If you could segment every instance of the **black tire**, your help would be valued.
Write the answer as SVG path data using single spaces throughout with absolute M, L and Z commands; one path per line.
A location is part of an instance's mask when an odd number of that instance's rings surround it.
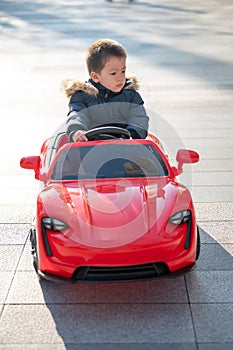
M 37 274 L 38 274 L 38 261 L 37 244 L 36 235 L 36 231 L 35 229 L 31 229 L 30 231 L 30 235 L 31 249 L 33 250 L 31 250 L 33 257 L 33 266 Z
M 199 227 L 197 225 L 197 238 L 196 253 L 196 261 L 197 261 L 200 255 L 201 246 L 200 235 Z

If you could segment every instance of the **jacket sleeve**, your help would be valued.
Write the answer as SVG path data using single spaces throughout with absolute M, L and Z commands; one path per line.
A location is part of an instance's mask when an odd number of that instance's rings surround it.
M 139 93 L 136 91 L 132 91 L 131 102 L 129 106 L 129 110 L 127 120 L 127 125 L 128 123 L 127 129 L 130 131 L 133 138 L 145 138 L 147 135 L 148 130 L 149 118 L 144 107 L 144 102 L 141 97 Z
M 81 91 L 77 91 L 71 98 L 69 103 L 69 107 L 68 118 L 66 123 L 67 125 L 67 134 L 70 140 L 71 140 L 71 138 L 72 134 L 78 130 L 88 130 L 89 128 L 89 114 L 87 106 L 84 95 L 85 94 Z

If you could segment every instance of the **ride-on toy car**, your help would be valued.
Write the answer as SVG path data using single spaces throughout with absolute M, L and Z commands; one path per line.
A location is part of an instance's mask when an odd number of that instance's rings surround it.
M 180 149 L 176 155 L 177 166 L 171 166 L 169 159 L 160 141 L 150 133 L 146 139 L 131 139 L 129 131 L 116 127 L 105 127 L 91 130 L 85 133 L 89 141 L 69 143 L 65 134 L 61 132 L 44 142 L 39 156 L 23 157 L 20 162 L 21 167 L 34 170 L 36 179 L 41 180 L 41 188 L 37 198 L 37 206 L 35 219 L 30 232 L 34 266 L 39 276 L 52 281 L 115 281 L 149 279 L 157 277 L 174 275 L 188 271 L 194 266 L 200 252 L 200 239 L 195 217 L 193 203 L 189 190 L 175 179 L 180 174 L 184 163 L 196 163 L 200 157 L 195 151 Z

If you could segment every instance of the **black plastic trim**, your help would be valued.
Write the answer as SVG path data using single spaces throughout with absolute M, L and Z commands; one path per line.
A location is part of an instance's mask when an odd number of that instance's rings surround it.
M 185 249 L 188 249 L 190 247 L 191 239 L 191 234 L 192 224 L 192 220 L 191 215 L 187 223 L 187 229 L 186 238 L 184 246 Z
M 55 275 L 42 272 L 42 271 L 38 270 L 38 275 L 43 279 L 47 280 L 51 282 L 58 283 L 70 284 L 79 283 L 103 283 L 110 282 L 108 283 L 127 282 L 131 282 L 144 281 L 153 279 L 164 278 L 174 278 L 187 273 L 194 269 L 196 265 L 193 263 L 179 270 L 177 270 L 173 272 L 169 272 L 169 274 L 167 275 L 162 275 L 151 278 L 129 279 L 131 280 L 106 280 L 102 281 L 102 280 L 97 281 L 93 280 L 78 280 L 74 278 L 67 278 L 60 276 Z
M 53 254 L 48 240 L 46 228 L 45 228 L 43 223 L 41 219 L 42 235 L 42 236 L 46 252 L 47 255 L 51 257 L 52 255 L 53 257 Z

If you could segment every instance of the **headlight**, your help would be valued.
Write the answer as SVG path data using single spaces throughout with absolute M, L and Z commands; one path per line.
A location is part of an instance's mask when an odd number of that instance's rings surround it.
M 42 220 L 43 227 L 47 230 L 60 231 L 61 231 L 68 227 L 68 225 L 63 221 L 59 219 L 50 217 L 43 217 Z
M 190 219 L 191 215 L 191 211 L 189 210 L 183 210 L 181 211 L 180 211 L 174 214 L 170 217 L 168 221 L 172 224 L 177 225 L 181 225 L 179 224 L 184 223 L 186 222 Z

